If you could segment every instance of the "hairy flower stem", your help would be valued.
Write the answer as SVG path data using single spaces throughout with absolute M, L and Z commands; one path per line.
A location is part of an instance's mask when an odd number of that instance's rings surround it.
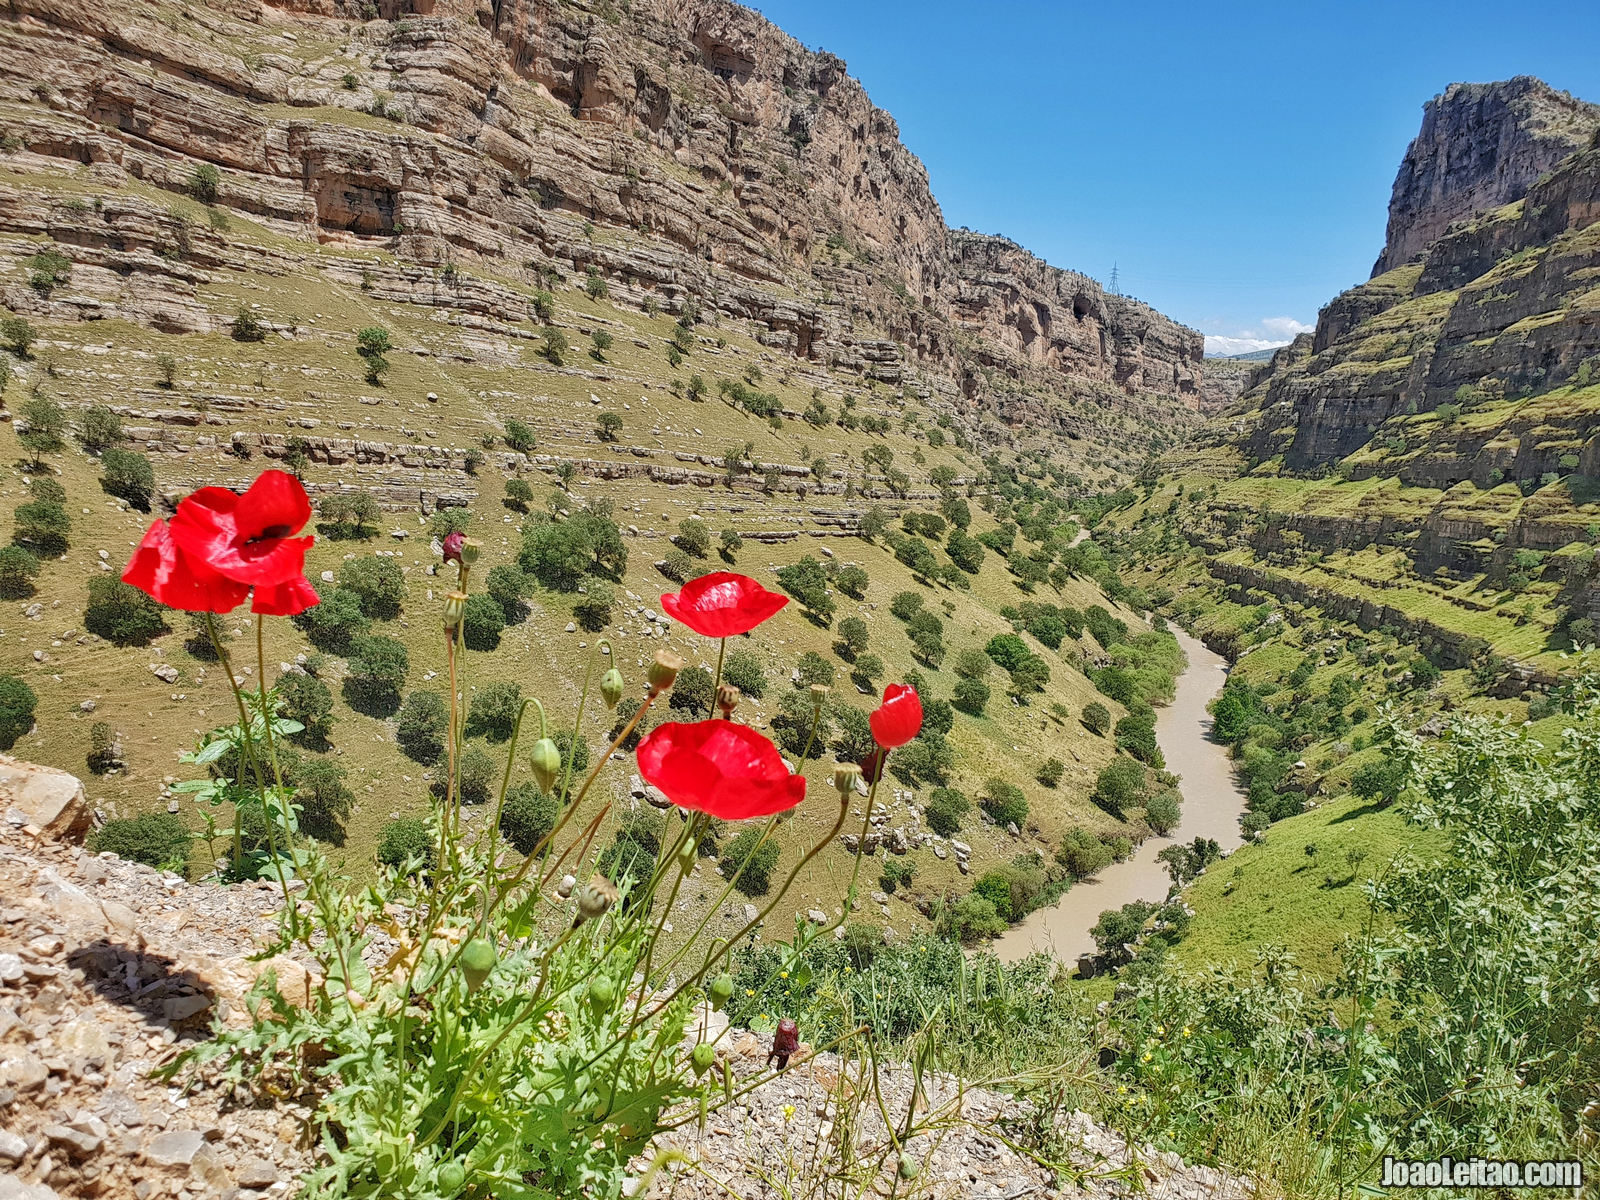
M 727 640 L 725 635 L 719 641 L 719 648 L 708 714 L 708 719 L 715 719 L 717 712 L 717 698 L 721 683 Z

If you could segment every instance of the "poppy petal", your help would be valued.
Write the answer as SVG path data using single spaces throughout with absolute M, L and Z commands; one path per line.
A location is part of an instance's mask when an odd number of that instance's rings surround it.
M 730 572 L 714 572 L 689 582 L 679 592 L 661 595 L 662 608 L 671 616 L 703 636 L 719 639 L 748 632 L 781 610 L 788 602 L 788 597 L 770 591 L 750 577 Z
M 794 808 L 804 798 L 805 778 L 790 772 L 772 742 L 750 727 L 723 719 L 690 723 L 667 723 L 652 731 L 638 746 L 637 760 L 641 776 L 668 797 L 675 805 L 729 821 L 767 816 Z
M 917 691 L 909 685 L 896 683 L 887 686 L 880 706 L 869 715 L 869 724 L 875 741 L 884 748 L 891 749 L 905 744 L 917 736 L 923 723 L 923 711 Z
M 303 574 L 305 553 L 314 539 L 290 537 L 310 518 L 310 504 L 297 478 L 282 471 L 266 471 L 242 497 L 218 487 L 204 487 L 182 501 L 171 523 L 171 534 L 181 550 L 234 581 L 248 585 L 271 586 L 286 583 Z
M 187 611 L 229 613 L 247 598 L 249 588 L 224 577 L 182 551 L 172 536 L 168 523 L 159 519 L 150 527 L 122 574 L 122 579 L 168 607 Z
M 294 616 L 320 603 L 320 596 L 303 575 L 282 584 L 254 588 L 251 608 L 253 612 L 264 615 Z

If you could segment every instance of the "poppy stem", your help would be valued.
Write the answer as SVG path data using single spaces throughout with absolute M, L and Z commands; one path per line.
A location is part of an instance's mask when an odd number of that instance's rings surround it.
M 708 719 L 715 719 L 717 711 L 717 696 L 721 681 L 727 640 L 726 635 L 719 640 L 719 649 L 710 704 L 708 714 Z

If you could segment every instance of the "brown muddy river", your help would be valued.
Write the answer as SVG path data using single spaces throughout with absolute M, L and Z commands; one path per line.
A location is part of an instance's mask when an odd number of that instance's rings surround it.
M 1096 949 L 1089 932 L 1103 911 L 1137 900 L 1163 901 L 1170 879 L 1156 856 L 1166 846 L 1200 837 L 1214 838 L 1226 852 L 1243 843 L 1238 823 L 1246 798 L 1235 783 L 1226 749 L 1208 740 L 1211 718 L 1206 706 L 1223 689 L 1226 661 L 1176 626 L 1169 626 L 1186 654 L 1189 666 L 1176 682 L 1174 703 L 1157 711 L 1156 735 L 1168 770 L 1180 776 L 1183 800 L 1180 825 L 1171 838 L 1149 837 L 1129 859 L 1111 865 L 1094 878 L 1077 883 L 1053 906 L 1036 910 L 991 945 L 1002 961 L 1013 961 L 1038 951 L 1050 952 L 1069 964 Z

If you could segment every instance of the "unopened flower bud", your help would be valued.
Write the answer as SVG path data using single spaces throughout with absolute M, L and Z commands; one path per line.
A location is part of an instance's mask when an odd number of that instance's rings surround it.
M 460 560 L 464 567 L 471 567 L 480 557 L 482 550 L 482 542 L 476 538 L 464 537 L 460 544 Z
M 669 650 L 657 650 L 653 660 L 647 668 L 647 679 L 651 694 L 654 695 L 672 687 L 679 673 L 683 670 L 685 663 L 681 657 Z
M 603 875 L 595 873 L 587 883 L 577 890 L 577 925 L 595 919 L 605 914 L 618 897 L 618 891 L 615 885 Z
M 716 694 L 716 704 L 725 719 L 729 718 L 737 705 L 741 696 L 740 689 L 728 683 L 723 683 L 718 686 Z
M 493 943 L 485 938 L 476 938 L 466 943 L 461 952 L 459 962 L 468 986 L 469 993 L 476 991 L 492 971 L 497 961 L 497 954 Z
M 734 988 L 734 982 L 731 976 L 725 973 L 712 981 L 708 988 L 708 993 L 713 1011 L 720 1011 L 732 995 Z
M 597 976 L 591 980 L 587 990 L 587 998 L 590 1006 L 597 1014 L 610 1009 L 615 999 L 615 990 L 611 980 L 601 976 Z
M 608 710 L 615 710 L 625 690 L 625 684 L 622 674 L 615 666 L 605 672 L 600 682 L 600 690 L 602 698 Z
M 903 1153 L 899 1156 L 898 1173 L 901 1180 L 908 1181 L 916 1180 L 920 1173 L 920 1166 L 909 1154 Z
M 705 1073 L 711 1066 L 714 1061 L 715 1055 L 714 1047 L 709 1042 L 700 1042 L 695 1045 L 691 1053 L 691 1067 L 694 1074 L 697 1078 Z
M 468 597 L 464 592 L 454 591 L 445 596 L 444 605 L 443 625 L 445 629 L 452 632 L 459 628 L 464 615 L 464 610 Z
M 821 684 L 811 684 L 810 690 L 813 708 L 820 709 L 826 700 L 831 691 L 829 686 Z
M 855 763 L 842 763 L 835 766 L 832 776 L 832 783 L 841 796 L 847 795 L 854 787 L 856 782 L 861 776 L 861 770 Z
M 541 791 L 550 792 L 555 780 L 560 773 L 562 762 L 559 748 L 553 739 L 541 738 L 534 743 L 530 755 L 530 766 Z
M 459 564 L 462 560 L 462 547 L 465 540 L 465 535 L 459 532 L 455 532 L 448 535 L 443 539 L 442 546 L 443 561 L 447 563 L 453 561 Z

